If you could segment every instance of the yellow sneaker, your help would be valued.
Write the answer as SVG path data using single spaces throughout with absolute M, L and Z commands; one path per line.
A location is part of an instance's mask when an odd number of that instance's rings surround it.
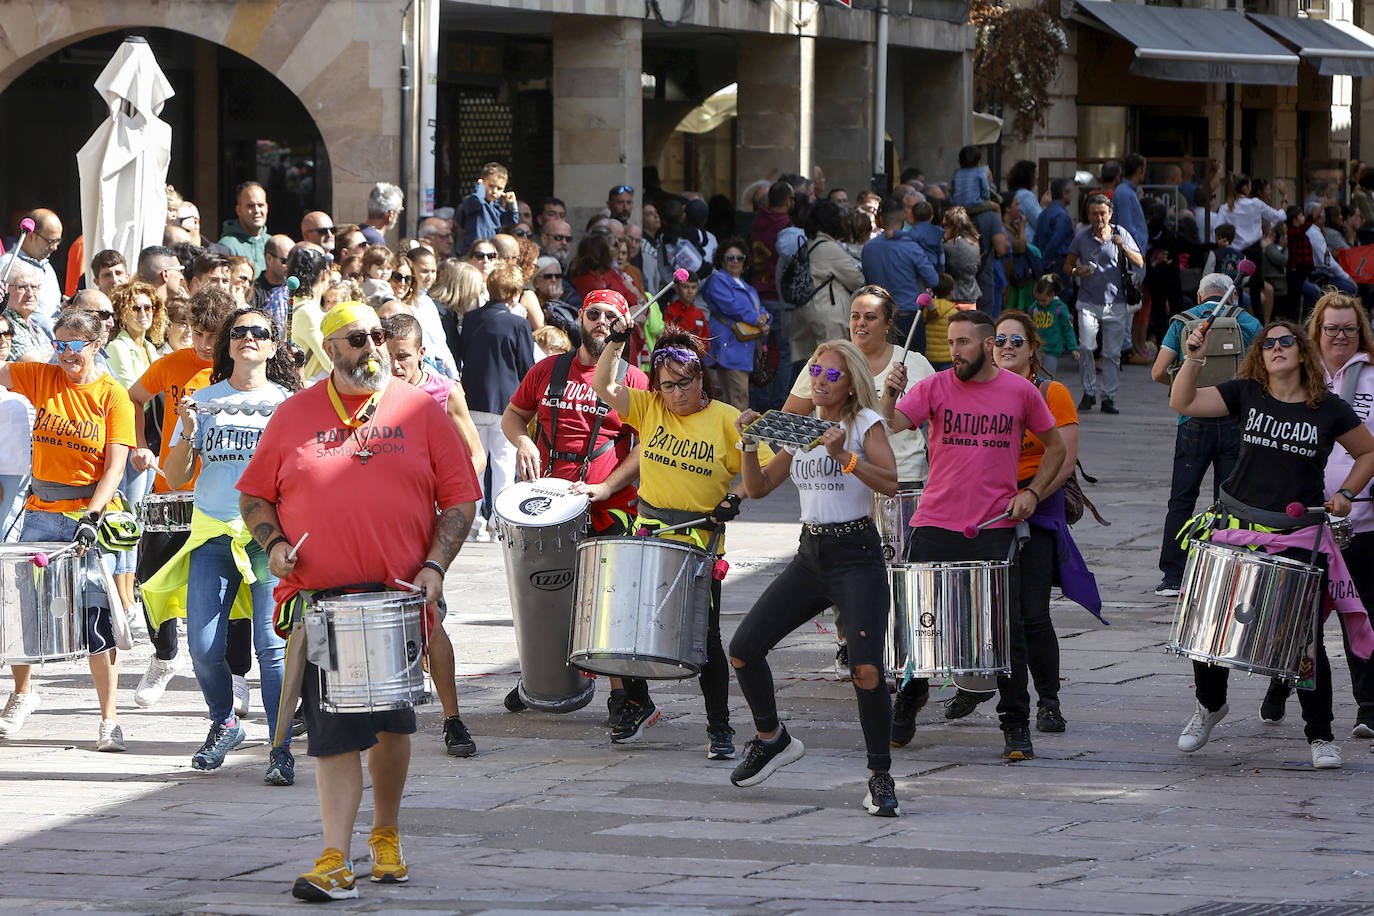
M 408 869 L 404 860 L 397 826 L 373 828 L 368 843 L 371 850 L 372 863 L 371 881 L 378 883 L 400 883 L 408 880 Z
M 296 879 L 292 892 L 294 898 L 316 902 L 326 902 L 332 900 L 356 898 L 359 894 L 356 888 L 352 863 L 345 859 L 341 851 L 335 848 L 326 848 L 316 861 L 314 869 Z

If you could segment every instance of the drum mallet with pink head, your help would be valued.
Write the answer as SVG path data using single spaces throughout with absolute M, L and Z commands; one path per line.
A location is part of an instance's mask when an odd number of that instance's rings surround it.
M 631 312 L 628 321 L 632 322 L 673 287 L 675 283 L 685 282 L 691 274 L 685 269 L 679 268 L 673 273 L 673 280 L 668 283 L 641 306 Z
M 1013 514 L 1009 509 L 1008 511 L 982 522 L 977 525 L 971 525 L 967 526 L 963 529 L 963 533 L 966 538 L 972 539 L 977 537 L 981 529 L 1008 518 Z
M 922 321 L 924 311 L 932 305 L 933 297 L 929 289 L 918 296 L 917 301 L 918 310 L 909 329 L 900 355 L 895 362 L 899 364 L 904 364 L 915 330 Z M 888 389 L 895 395 L 901 393 L 892 388 Z
M 1285 509 L 1285 513 L 1290 517 L 1295 519 L 1300 518 L 1307 513 L 1326 512 L 1330 511 L 1330 505 L 1310 506 L 1304 506 L 1301 502 L 1295 501 L 1288 504 Z M 1357 497 L 1348 501 L 1352 503 L 1374 501 L 1374 497 Z
M 19 256 L 19 250 L 22 246 L 28 235 L 34 232 L 36 227 L 33 219 L 25 217 L 20 223 L 21 233 L 17 243 L 15 252 L 6 266 L 3 277 L 0 277 L 0 284 L 7 284 L 11 272 L 15 262 Z

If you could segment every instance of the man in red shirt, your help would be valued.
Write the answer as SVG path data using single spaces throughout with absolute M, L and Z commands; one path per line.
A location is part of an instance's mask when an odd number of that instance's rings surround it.
M 291 397 L 277 407 L 238 486 L 244 523 L 268 555 L 271 570 L 277 577 L 278 629 L 312 592 L 360 583 L 414 582 L 432 605 L 442 597 L 444 574 L 465 540 L 480 493 L 468 449 L 452 422 L 430 395 L 393 378 L 381 322 L 370 307 L 346 303 L 328 312 L 320 326 L 333 369 L 327 379 Z M 361 753 L 365 750 L 375 798 L 371 838 L 372 882 L 393 883 L 408 880 L 397 827 L 416 719 L 413 709 L 347 714 L 326 713 L 320 706 L 318 671 L 307 663 L 302 685 L 310 753 L 316 760 L 325 849 L 314 868 L 296 880 L 293 896 L 318 901 L 357 897 L 349 845 L 363 790 Z M 293 557 L 291 548 L 308 532 L 312 536 Z
M 517 450 L 517 477 L 524 481 L 546 476 L 576 481 L 574 489 L 587 493 L 592 502 L 591 527 L 593 536 L 618 536 L 626 534 L 633 519 L 637 493 L 635 485 L 639 475 L 639 450 L 632 447 L 634 438 L 617 413 L 597 397 L 590 384 L 615 318 L 630 314 L 626 299 L 615 290 L 601 289 L 587 293 L 580 315 L 581 345 L 574 351 L 543 359 L 528 372 L 502 415 L 502 431 Z M 611 677 L 612 692 L 607 701 L 612 723 L 617 722 L 626 695 L 620 678 Z M 648 377 L 637 367 L 621 362 L 625 386 L 647 391 Z M 506 699 L 507 709 L 523 708 L 516 685 Z M 536 439 L 529 436 L 529 421 L 537 417 Z

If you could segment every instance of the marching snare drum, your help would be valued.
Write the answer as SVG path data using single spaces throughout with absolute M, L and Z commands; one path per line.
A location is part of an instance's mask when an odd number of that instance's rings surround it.
M 9 664 L 38 664 L 82 658 L 88 655 L 88 636 L 85 617 L 84 586 L 85 561 L 76 557 L 70 543 L 46 542 L 22 542 L 0 546 L 0 659 Z M 40 553 L 47 558 L 46 566 L 34 562 Z
M 498 493 L 493 503 L 493 520 L 502 543 L 521 673 L 519 692 L 527 707 L 546 712 L 563 713 L 580 709 L 592 699 L 596 683 L 568 662 L 577 546 L 587 531 L 589 498 L 584 494 L 570 492 L 571 482 L 554 477 L 515 483 Z
M 634 537 L 589 539 L 578 545 L 576 588 L 570 662 L 582 669 L 608 675 L 652 679 L 679 679 L 697 675 L 707 660 L 707 637 L 713 557 L 703 550 L 684 543 L 663 539 Z
M 905 672 L 909 663 L 914 677 L 994 676 L 1010 674 L 1009 586 L 1011 564 L 1007 561 L 974 561 L 970 562 L 934 562 L 892 565 L 889 569 L 893 606 L 888 665 L 895 672 Z
M 174 491 L 163 493 L 151 493 L 145 496 L 139 508 L 139 519 L 142 530 L 146 532 L 189 532 L 194 508 L 194 494 L 189 491 Z
M 879 532 L 884 561 L 889 564 L 904 562 L 906 548 L 911 532 L 910 521 L 916 510 L 922 491 L 918 489 L 908 490 L 899 490 L 892 496 L 875 492 L 872 515 Z
M 1166 648 L 1191 659 L 1292 681 L 1297 679 L 1300 661 L 1312 637 L 1321 595 L 1322 571 L 1317 567 L 1290 558 L 1206 541 L 1192 541 L 1176 614 Z
M 405 709 L 425 701 L 425 689 L 423 665 L 425 600 L 421 594 L 408 592 L 385 591 L 348 594 L 314 600 L 305 616 L 307 656 L 320 670 L 320 707 L 330 713 L 353 713 Z

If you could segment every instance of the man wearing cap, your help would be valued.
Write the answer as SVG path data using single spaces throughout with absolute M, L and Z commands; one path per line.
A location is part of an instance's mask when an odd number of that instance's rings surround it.
M 263 432 L 257 450 L 238 484 L 243 522 L 267 552 L 272 572 L 277 575 L 278 630 L 294 624 L 311 594 L 362 582 L 379 591 L 403 579 L 422 589 L 430 608 L 442 597 L 444 574 L 459 550 L 470 527 L 479 490 L 466 444 L 442 408 L 425 392 L 393 379 L 381 321 L 370 307 L 347 302 L 326 313 L 320 327 L 333 367 L 325 382 L 299 392 L 279 406 Z M 307 663 L 301 685 L 310 753 L 316 760 L 325 849 L 312 870 L 295 880 L 294 897 L 317 901 L 357 897 L 349 844 L 363 791 L 362 754 L 365 750 L 375 801 L 370 844 L 373 882 L 396 883 L 409 878 L 397 828 L 416 720 L 414 709 L 348 714 L 328 713 L 320 707 L 319 672 Z M 293 554 L 292 547 L 308 532 L 312 537 Z M 293 638 L 290 651 L 304 650 Z
M 590 384 L 615 317 L 629 315 L 629 305 L 619 292 L 603 289 L 588 293 L 579 316 L 581 345 L 575 350 L 541 360 L 525 376 L 502 416 L 502 432 L 516 449 L 516 470 L 519 480 L 552 477 L 575 481 L 573 490 L 586 493 L 592 501 L 591 528 L 594 536 L 617 536 L 627 534 L 635 510 L 639 460 L 631 429 L 623 424 L 618 414 L 597 397 Z M 621 360 L 622 385 L 647 391 L 647 375 Z M 612 723 L 618 722 L 626 694 L 619 678 L 612 678 L 612 694 L 608 701 Z M 517 685 L 506 698 L 507 709 L 521 708 Z M 530 419 L 538 419 L 533 436 L 529 432 Z

